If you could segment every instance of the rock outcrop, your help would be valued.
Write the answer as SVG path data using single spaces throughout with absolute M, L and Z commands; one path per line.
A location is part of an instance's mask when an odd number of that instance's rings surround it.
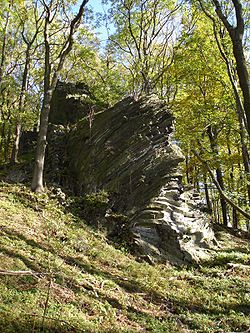
M 51 106 L 50 117 L 50 122 L 57 125 L 62 125 L 66 126 L 76 122 L 80 119 L 87 115 L 90 106 L 91 94 L 88 87 L 84 84 L 80 82 L 75 84 L 71 83 L 66 83 L 58 81 L 56 88 L 53 94 Z
M 201 202 L 198 196 L 192 191 L 184 191 L 181 181 L 182 177 L 180 165 L 184 158 L 179 147 L 172 142 L 173 126 L 173 116 L 165 102 L 153 96 L 135 101 L 131 98 L 127 98 L 111 108 L 96 114 L 91 123 L 87 117 L 78 122 L 71 132 L 67 148 L 68 163 L 74 186 L 74 191 L 79 194 L 90 194 L 103 190 L 108 192 L 110 211 L 116 214 L 122 214 L 127 216 L 126 228 L 129 232 L 132 243 L 137 255 L 151 261 L 167 261 L 178 262 L 197 261 L 207 255 L 207 248 L 213 243 L 214 235 L 209 225 L 209 219 L 201 210 Z

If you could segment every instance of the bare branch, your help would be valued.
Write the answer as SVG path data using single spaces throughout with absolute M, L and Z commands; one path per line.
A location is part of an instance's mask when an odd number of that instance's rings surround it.
M 250 219 L 250 215 L 249 213 L 245 211 L 231 200 L 225 193 L 221 187 L 219 183 L 215 177 L 210 167 L 207 162 L 207 161 L 204 160 L 196 150 L 192 149 L 192 151 L 199 161 L 204 165 L 208 172 L 214 184 L 219 192 L 220 196 L 231 206 L 234 208 L 245 217 L 248 219 Z
M 0 275 L 5 275 L 18 276 L 22 275 L 21 276 L 31 275 L 33 276 L 48 275 L 48 273 L 44 273 L 32 271 L 26 271 L 20 270 L 16 271 L 10 270 L 6 270 L 0 269 Z

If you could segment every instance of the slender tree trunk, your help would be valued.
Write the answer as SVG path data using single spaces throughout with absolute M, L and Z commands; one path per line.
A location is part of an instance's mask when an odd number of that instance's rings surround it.
M 211 206 L 212 212 L 211 210 L 212 216 L 212 221 L 215 223 L 217 223 L 216 217 L 216 213 L 215 200 L 214 194 L 213 192 L 215 191 L 211 190 Z
M 246 133 L 244 127 L 243 121 L 240 115 L 238 114 L 239 121 L 240 127 L 240 131 L 241 147 L 241 151 L 244 168 L 245 171 L 247 175 L 250 175 L 250 159 L 249 155 L 246 140 L 247 142 Z M 249 206 L 250 204 L 250 185 L 248 182 L 247 186 L 248 200 Z
M 12 149 L 11 158 L 11 164 L 15 164 L 18 163 L 18 158 L 19 148 L 21 133 L 21 127 L 22 127 L 20 122 L 18 122 L 16 123 L 15 132 L 15 136 L 13 145 Z
M 220 195 L 220 197 L 224 199 L 229 205 L 233 207 L 240 213 L 245 217 L 248 219 L 250 219 L 250 214 L 239 206 L 227 195 L 226 194 L 221 187 L 217 179 L 214 175 L 213 172 L 207 162 L 204 160 L 202 158 L 195 150 L 191 150 L 198 159 L 206 168 L 210 176 Z
M 51 8 L 46 5 L 46 14 L 43 34 L 44 36 L 45 51 L 44 64 L 44 89 L 43 102 L 40 114 L 40 120 L 38 137 L 33 175 L 31 186 L 31 190 L 37 192 L 41 192 L 44 190 L 43 181 L 43 175 L 45 158 L 45 154 L 47 143 L 47 135 L 50 106 L 53 91 L 50 85 L 51 77 L 51 53 L 49 41 L 49 26 L 51 22 Z
M 21 134 L 21 127 L 22 129 L 21 120 L 21 114 L 24 108 L 25 102 L 25 95 L 27 88 L 28 75 L 28 71 L 30 60 L 30 58 L 26 59 L 26 60 L 23 78 L 21 91 L 19 99 L 18 114 L 16 122 L 15 133 L 14 141 L 12 149 L 11 158 L 11 163 L 14 164 L 18 163 L 18 158 L 19 146 Z
M 228 75 L 234 92 L 234 98 L 235 96 L 237 115 L 238 119 L 240 128 L 241 148 L 242 152 L 242 157 L 245 171 L 247 175 L 250 174 L 250 160 L 248 151 L 247 146 L 247 142 L 249 138 L 247 135 L 247 129 L 249 125 L 247 118 L 247 112 L 245 112 L 244 107 L 247 105 L 243 105 L 239 92 L 238 93 L 237 83 L 235 79 L 232 67 L 224 49 L 224 46 L 220 43 L 216 29 L 216 22 L 214 19 L 204 8 L 201 1 L 199 0 L 202 8 L 205 13 L 213 22 L 214 35 L 221 55 L 225 62 L 226 63 Z M 246 62 L 244 59 L 244 55 L 242 45 L 242 39 L 240 41 L 241 46 L 239 51 L 237 51 L 235 46 L 234 53 L 234 58 L 241 59 L 238 67 L 237 66 L 237 71 L 244 73 L 242 81 L 248 82 L 247 84 L 249 87 L 249 80 L 248 70 L 246 66 Z M 236 28 L 234 29 L 229 25 L 225 17 L 224 18 L 221 11 L 219 8 L 218 14 L 230 34 L 232 41 L 235 40 L 238 33 Z M 241 29 L 244 29 L 244 23 L 242 27 L 242 16 L 240 5 L 238 0 L 236 0 L 235 5 L 239 14 L 239 20 L 241 20 Z M 248 198 L 248 203 L 250 206 L 250 185 L 248 182 L 247 186 Z M 216 0 L 215 3 L 218 9 L 218 3 Z M 241 56 L 237 56 L 237 52 L 239 52 Z M 239 37 L 237 38 L 243 38 Z
M 16 125 L 14 142 L 11 155 L 11 163 L 14 164 L 18 162 L 18 158 L 19 146 L 21 134 L 21 114 L 24 108 L 25 102 L 25 95 L 27 90 L 28 76 L 30 65 L 31 59 L 30 54 L 30 50 L 35 38 L 29 43 L 27 43 L 26 56 L 24 69 L 23 73 L 21 90 L 19 98 L 18 113 Z
M 211 125 L 207 128 L 207 132 L 210 142 L 211 149 L 216 159 L 218 158 L 219 154 L 219 150 L 217 142 L 217 133 L 216 129 L 213 129 Z M 227 209 L 227 205 L 225 200 L 222 196 L 220 199 L 221 207 L 222 211 L 223 225 L 227 226 L 228 224 Z M 223 191 L 225 190 L 223 176 L 223 174 L 220 166 L 217 163 L 216 172 L 216 178 L 220 186 Z
M 1 51 L 0 68 L 0 85 L 1 85 L 3 77 L 4 72 L 4 68 L 6 56 L 6 48 L 8 37 L 8 33 L 9 19 L 10 15 L 8 11 L 3 31 L 3 38 Z M 10 9 L 11 5 L 11 3 L 9 6 Z
M 3 94 L 4 89 L 2 87 L 2 83 L 4 76 L 4 71 L 6 56 L 6 48 L 8 40 L 8 31 L 10 14 L 8 10 L 2 33 L 3 37 L 2 42 L 1 52 L 0 65 L 0 92 L 2 96 L 2 101 L 0 107 L 0 112 L 3 124 L 2 122 L 1 134 L 0 151 L 1 153 L 3 150 L 4 156 L 4 160 L 5 158 L 5 147 L 4 147 L 6 139 L 5 134 L 6 125 L 5 122 L 6 120 L 4 119 L 3 112 L 4 99 Z M 10 3 L 9 6 L 9 10 L 11 6 L 11 4 Z
M 185 159 L 185 167 L 186 165 L 185 170 L 186 174 L 187 184 L 190 184 L 191 180 L 190 182 L 189 169 L 189 155 L 187 155 Z
M 8 132 L 6 139 L 4 150 L 4 156 L 5 162 L 7 162 L 9 157 L 9 153 L 11 138 L 11 127 L 9 123 Z
M 52 1 L 49 6 L 45 5 L 46 14 L 44 28 L 45 57 L 44 78 L 44 90 L 43 103 L 40 116 L 40 124 L 37 145 L 34 170 L 33 173 L 33 177 L 31 185 L 31 189 L 36 192 L 43 192 L 43 174 L 44 170 L 45 154 L 47 143 L 48 120 L 49 120 L 50 105 L 53 93 L 56 87 L 58 77 L 60 72 L 63 67 L 65 60 L 67 56 L 70 52 L 72 48 L 73 44 L 73 35 L 79 24 L 83 14 L 85 5 L 87 4 L 88 0 L 82 1 L 78 12 L 70 24 L 70 29 L 69 34 L 59 54 L 58 64 L 52 74 L 51 69 L 52 65 L 51 60 L 51 47 L 49 37 L 49 25 L 52 23 L 55 16 L 51 11 Z
M 196 181 L 196 188 L 197 192 L 201 193 L 200 192 L 200 188 L 199 181 Z
M 243 98 L 244 111 L 246 116 L 247 122 L 247 131 L 250 136 L 250 80 L 247 63 L 244 53 L 243 41 L 243 37 L 245 26 L 245 22 L 244 22 L 242 5 L 240 0 L 233 0 L 236 22 L 235 27 L 230 23 L 228 17 L 223 13 L 221 5 L 219 0 L 212 0 L 215 6 L 215 10 L 217 15 L 223 23 L 229 34 L 232 42 L 233 48 L 233 52 L 236 63 L 236 68 L 240 86 L 242 92 Z
M 25 25 L 22 21 L 23 26 L 22 27 L 22 36 L 23 40 L 26 45 L 25 59 L 25 63 L 23 72 L 21 89 L 19 97 L 18 112 L 16 123 L 14 142 L 13 144 L 11 156 L 11 163 L 14 164 L 18 162 L 18 156 L 20 139 L 21 135 L 22 123 L 22 113 L 25 106 L 26 94 L 28 87 L 28 79 L 31 62 L 31 52 L 32 46 L 36 40 L 42 24 L 43 12 L 39 17 L 35 17 L 36 21 L 35 22 L 35 30 L 33 35 L 30 39 L 25 33 Z
M 220 201 L 221 205 L 222 213 L 223 223 L 226 227 L 228 224 L 227 209 L 227 205 L 225 199 L 221 197 Z M 223 191 L 225 190 L 223 177 L 221 168 L 218 167 L 216 170 L 216 177 L 219 184 Z
M 250 220 L 247 220 L 246 223 L 246 228 L 249 233 L 250 231 Z
M 230 62 L 227 56 L 225 50 L 224 52 L 223 47 L 219 41 L 218 35 L 216 29 L 216 23 L 214 19 L 203 9 L 206 14 L 213 22 L 214 35 L 221 55 L 225 62 L 226 63 L 228 75 L 233 89 L 236 103 L 236 108 L 237 112 L 236 113 L 238 118 L 240 129 L 241 146 L 243 162 L 246 174 L 250 174 L 250 160 L 248 151 L 247 146 L 247 142 L 249 137 L 247 135 L 247 121 L 246 114 L 244 111 L 244 106 L 243 106 L 239 92 L 238 93 L 237 83 L 234 77 L 233 70 L 231 67 Z M 250 206 L 250 184 L 247 185 L 248 197 L 248 201 Z M 243 71 L 247 73 L 247 67 Z M 244 56 L 242 53 L 241 57 Z M 248 80 L 249 83 L 249 77 Z
M 234 36 L 232 40 L 233 42 L 233 51 L 236 61 L 237 74 L 238 74 L 240 86 L 242 91 L 244 108 L 247 120 L 247 127 L 249 135 L 250 135 L 250 80 L 248 72 L 246 60 L 244 55 L 243 48 L 242 37 L 239 36 L 237 32 L 232 34 Z
M 215 198 L 213 202 L 214 212 L 215 223 L 219 224 L 220 220 L 220 217 L 218 204 L 218 200 Z
M 44 188 L 43 185 L 43 172 L 44 168 L 45 154 L 47 143 L 47 138 L 48 122 L 50 109 L 50 105 L 52 97 L 52 91 L 48 90 L 44 98 L 43 106 L 42 107 L 40 117 L 40 124 L 38 137 L 36 155 L 35 164 L 32 182 L 31 187 L 32 190 L 38 192 L 42 192 Z
M 232 211 L 232 221 L 233 221 L 232 225 L 234 229 L 238 229 L 238 215 L 236 210 L 233 206 Z
M 209 194 L 208 186 L 207 181 L 207 177 L 205 173 L 204 173 L 203 177 L 204 185 L 205 194 L 207 207 L 209 213 L 213 212 L 212 211 L 212 206 Z
M 6 126 L 5 119 L 3 119 L 3 122 L 1 128 L 1 136 L 0 134 L 1 138 L 0 147 L 0 152 L 3 152 L 4 150 L 4 146 L 6 135 Z

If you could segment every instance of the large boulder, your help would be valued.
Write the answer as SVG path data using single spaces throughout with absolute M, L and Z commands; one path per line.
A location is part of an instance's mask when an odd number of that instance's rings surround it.
M 198 261 L 207 255 L 207 248 L 214 242 L 214 235 L 209 225 L 209 217 L 201 211 L 201 200 L 191 189 L 187 192 L 183 190 L 180 164 L 184 159 L 181 149 L 172 141 L 173 127 L 173 116 L 166 103 L 155 96 L 149 96 L 136 101 L 129 97 L 120 102 L 113 107 L 97 113 L 90 123 L 88 116 L 77 123 L 71 133 L 67 149 L 68 163 L 75 190 L 78 194 L 92 194 L 103 190 L 108 193 L 110 209 L 108 215 L 127 215 L 126 227 L 137 255 L 151 261 L 167 261 L 177 262 Z

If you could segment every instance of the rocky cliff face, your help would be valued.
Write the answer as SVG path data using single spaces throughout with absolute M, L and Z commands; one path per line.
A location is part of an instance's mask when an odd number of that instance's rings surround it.
M 74 190 L 81 194 L 89 194 L 104 190 L 108 193 L 110 210 L 108 215 L 117 214 L 122 214 L 127 216 L 126 228 L 129 232 L 136 254 L 150 261 L 165 261 L 184 262 L 198 260 L 207 254 L 206 249 L 210 246 L 214 239 L 213 233 L 209 226 L 208 218 L 200 209 L 201 203 L 198 196 L 192 191 L 183 191 L 181 180 L 180 162 L 184 159 L 180 148 L 173 143 L 171 138 L 173 131 L 173 117 L 166 104 L 155 96 L 151 96 L 137 101 L 127 98 L 113 107 L 95 115 L 91 123 L 87 117 L 78 122 L 71 133 L 67 149 L 68 163 L 75 186 Z

